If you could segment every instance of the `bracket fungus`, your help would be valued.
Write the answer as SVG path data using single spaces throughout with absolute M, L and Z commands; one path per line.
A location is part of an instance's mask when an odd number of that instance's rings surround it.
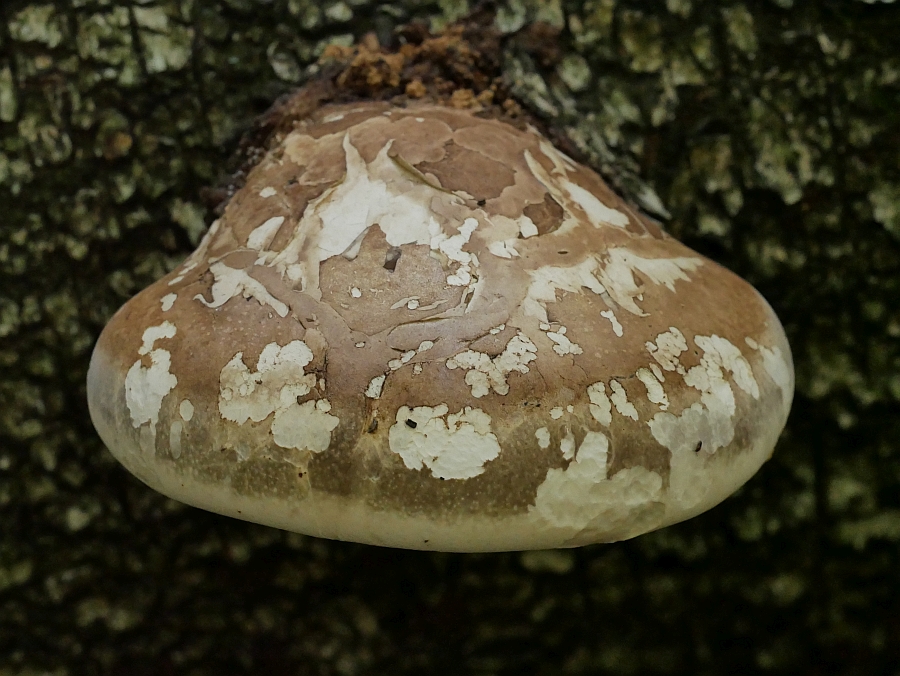
M 768 304 L 747 282 L 674 240 L 612 191 L 594 171 L 571 159 L 525 118 L 487 100 L 465 108 L 438 94 L 329 103 L 307 88 L 290 121 L 259 156 L 196 250 L 179 267 L 132 299 L 114 316 L 96 343 L 87 380 L 91 417 L 104 442 L 126 468 L 149 486 L 177 500 L 230 516 L 316 536 L 415 549 L 486 551 L 563 547 L 621 540 L 689 518 L 717 504 L 748 480 L 770 455 L 789 412 L 793 389 L 792 359 L 781 325 Z

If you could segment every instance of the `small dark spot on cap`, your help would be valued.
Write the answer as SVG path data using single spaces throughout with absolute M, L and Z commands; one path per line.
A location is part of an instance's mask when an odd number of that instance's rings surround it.
M 701 451 L 702 447 L 702 441 L 703 440 L 699 441 L 694 449 L 694 452 L 697 453 Z
M 396 268 L 397 262 L 400 258 L 402 252 L 400 248 L 396 247 L 390 247 L 385 254 L 385 260 L 383 266 L 386 270 L 393 272 Z
M 417 424 L 414 420 L 408 419 L 405 422 L 407 426 L 413 429 L 417 428 Z
M 378 422 L 377 418 L 373 418 L 370 423 L 367 430 L 368 433 L 373 433 L 377 430 L 378 426 Z
M 476 204 L 477 204 L 477 206 L 481 207 L 485 206 L 486 202 L 486 200 L 484 199 L 479 199 Z
M 570 252 L 567 250 L 560 250 L 559 249 L 558 254 L 562 255 L 566 255 Z

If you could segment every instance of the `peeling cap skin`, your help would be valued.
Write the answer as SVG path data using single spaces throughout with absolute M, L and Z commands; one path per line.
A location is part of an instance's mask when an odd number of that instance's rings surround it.
M 400 108 L 376 102 L 324 106 L 300 122 L 255 166 L 197 249 L 181 266 L 128 302 L 109 322 L 94 351 L 88 378 L 89 405 L 95 426 L 114 455 L 143 482 L 172 498 L 222 514 L 321 537 L 408 548 L 455 551 L 491 551 L 565 547 L 622 540 L 689 518 L 717 504 L 748 480 L 770 455 L 790 409 L 794 381 L 790 352 L 781 326 L 767 303 L 747 282 L 677 242 L 618 198 L 595 173 L 558 151 L 534 128 L 423 101 Z

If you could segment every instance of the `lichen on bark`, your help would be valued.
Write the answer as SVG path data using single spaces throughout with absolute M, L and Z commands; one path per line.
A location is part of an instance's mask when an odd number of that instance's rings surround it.
M 179 263 L 212 216 L 199 191 L 218 182 L 251 120 L 304 78 L 305 69 L 329 46 L 347 46 L 370 31 L 385 43 L 400 24 L 419 19 L 435 31 L 475 9 L 475 2 L 447 1 L 172 0 L 40 2 L 13 0 L 0 7 L 0 618 L 0 673 L 302 673 L 379 674 L 427 669 L 439 673 L 820 673 L 886 673 L 900 661 L 895 618 L 900 610 L 894 582 L 900 553 L 898 421 L 900 403 L 900 174 L 897 161 L 900 60 L 895 47 L 900 11 L 893 2 L 814 3 L 677 0 L 651 4 L 613 0 L 511 0 L 499 3 L 495 27 L 516 39 L 496 55 L 511 92 L 532 111 L 568 134 L 575 148 L 688 244 L 734 269 L 764 292 L 785 323 L 798 365 L 798 393 L 789 427 L 771 462 L 738 496 L 704 517 L 624 544 L 528 555 L 429 555 L 319 541 L 216 517 L 167 501 L 127 476 L 101 447 L 88 422 L 83 383 L 91 346 L 104 322 L 125 299 Z

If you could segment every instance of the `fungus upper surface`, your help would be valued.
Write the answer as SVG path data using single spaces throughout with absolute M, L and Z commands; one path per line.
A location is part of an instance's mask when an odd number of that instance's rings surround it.
M 787 416 L 793 390 L 791 356 L 780 325 L 766 302 L 746 282 L 675 241 L 617 197 L 595 173 L 571 160 L 533 128 L 425 102 L 398 109 L 382 102 L 324 106 L 299 123 L 255 166 L 195 252 L 177 269 L 130 301 L 112 320 L 97 344 L 88 381 L 92 417 L 106 444 L 142 481 L 174 498 L 226 514 L 316 535 L 404 547 L 476 551 L 570 546 L 623 539 L 688 518 L 718 503 L 750 477 L 769 455 Z

